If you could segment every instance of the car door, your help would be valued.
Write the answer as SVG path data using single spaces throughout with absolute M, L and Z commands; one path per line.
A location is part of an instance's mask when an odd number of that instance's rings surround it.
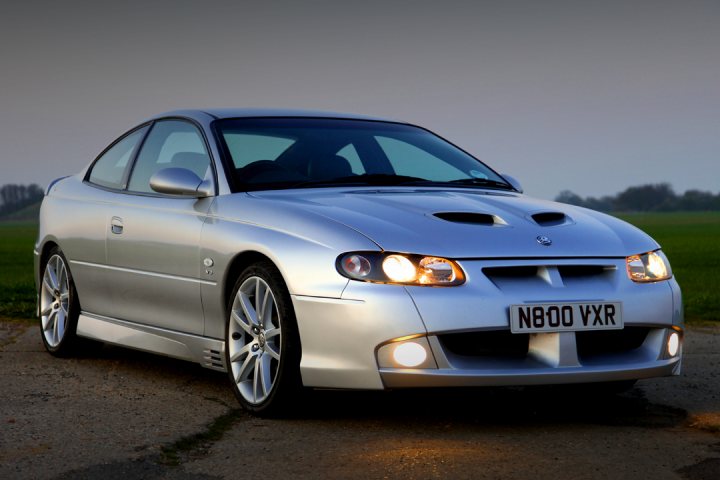
M 150 178 L 158 171 L 169 167 L 185 168 L 210 181 L 214 178 L 205 137 L 195 125 L 187 121 L 174 119 L 155 122 L 142 145 L 131 171 L 123 201 L 118 203 L 108 212 L 107 249 L 107 261 L 112 277 L 109 284 L 114 318 L 186 333 L 203 334 L 204 320 L 201 299 L 201 285 L 207 282 L 200 278 L 202 263 L 199 252 L 201 230 L 213 198 L 194 198 L 160 194 L 150 188 Z
M 71 195 L 64 195 L 56 203 L 59 209 L 58 214 L 62 221 L 59 226 L 66 232 L 60 237 L 70 239 L 62 244 L 64 252 L 70 263 L 70 267 L 84 312 L 105 316 L 113 316 L 112 304 L 108 287 L 108 276 L 110 272 L 106 267 L 107 254 L 106 249 L 107 213 L 109 208 L 122 197 L 126 179 L 131 162 L 150 126 L 143 125 L 125 134 L 114 142 L 93 162 L 82 182 L 76 186 Z

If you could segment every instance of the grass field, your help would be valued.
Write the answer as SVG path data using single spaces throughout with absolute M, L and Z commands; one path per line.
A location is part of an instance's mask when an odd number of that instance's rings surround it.
M 673 272 L 682 289 L 685 308 L 685 315 L 688 320 L 705 320 L 720 321 L 720 212 L 674 212 L 668 213 L 623 214 L 617 216 L 637 226 L 655 238 L 661 246 L 670 261 Z
M 0 317 L 21 318 L 29 318 L 34 316 L 35 303 L 36 299 L 33 275 L 33 247 L 38 228 L 36 222 L 0 222 Z
M 720 212 L 693 213 L 622 214 L 618 216 L 642 229 L 651 235 L 660 243 L 671 262 L 674 273 L 683 290 L 686 318 L 690 321 L 720 321 Z M 30 222 L 0 222 L 0 317 L 21 318 L 30 318 L 34 315 L 35 295 L 33 280 L 33 245 L 37 231 L 37 224 Z

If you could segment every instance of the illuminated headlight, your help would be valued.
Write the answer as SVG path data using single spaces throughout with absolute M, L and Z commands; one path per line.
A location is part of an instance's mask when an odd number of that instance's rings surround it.
M 382 262 L 382 270 L 390 281 L 398 283 L 406 283 L 415 281 L 417 277 L 417 267 L 406 257 L 402 255 L 388 255 Z
M 385 283 L 409 285 L 436 286 L 453 286 L 462 284 L 465 280 L 464 273 L 458 264 L 451 260 L 438 257 L 382 252 L 352 252 L 339 256 L 336 265 L 338 272 L 344 276 L 352 279 L 377 283 Z
M 626 258 L 626 262 L 627 272 L 630 279 L 636 282 L 654 282 L 668 279 L 672 277 L 672 273 L 670 269 L 670 265 L 665 256 L 660 250 L 638 255 L 634 255 Z

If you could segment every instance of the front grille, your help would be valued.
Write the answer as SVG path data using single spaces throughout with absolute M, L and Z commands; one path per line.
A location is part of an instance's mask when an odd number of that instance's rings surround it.
M 439 340 L 445 352 L 457 356 L 472 358 L 493 358 L 498 360 L 524 358 L 528 355 L 530 334 L 514 334 L 509 330 L 492 330 L 445 334 L 438 335 Z M 621 330 L 587 331 L 575 332 L 578 357 L 580 361 L 604 354 L 617 354 L 628 353 L 641 347 L 651 329 L 647 327 L 626 327 Z
M 610 269 L 615 268 L 602 265 L 559 265 L 557 268 L 563 280 L 567 280 L 575 278 L 592 277 L 605 274 Z
M 590 331 L 576 332 L 576 340 L 578 356 L 581 358 L 604 354 L 621 353 L 637 349 L 642 345 L 650 329 L 646 327 L 626 327 L 621 330 Z
M 524 265 L 483 267 L 482 271 L 491 282 L 501 290 L 518 291 L 526 288 L 557 288 L 559 281 L 552 287 L 550 285 L 551 271 L 556 270 L 562 282 L 562 286 L 570 288 L 600 288 L 611 283 L 613 277 L 617 271 L 615 265 L 580 264 L 558 265 L 548 264 L 550 265 Z
M 513 279 L 532 278 L 537 276 L 538 268 L 537 266 L 509 266 L 505 267 L 486 267 L 482 269 L 485 275 L 492 280 Z
M 525 334 L 513 334 L 508 330 L 495 330 L 491 331 L 456 333 L 439 335 L 438 338 L 445 350 L 457 355 L 471 357 L 489 357 L 512 358 L 525 357 L 528 352 L 529 336 Z

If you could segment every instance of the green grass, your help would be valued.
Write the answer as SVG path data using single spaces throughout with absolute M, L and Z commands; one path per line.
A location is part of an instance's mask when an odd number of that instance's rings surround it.
M 7 214 L 2 217 L 2 221 L 25 222 L 32 222 L 37 223 L 38 221 L 41 202 L 36 202 L 38 203 L 33 204 L 9 214 Z
M 691 213 L 665 213 L 621 214 L 617 215 L 644 230 L 658 241 L 672 264 L 673 272 L 683 291 L 686 318 L 691 321 L 720 321 L 720 293 L 718 287 L 720 283 L 720 212 L 695 212 Z M 33 277 L 33 246 L 37 232 L 37 224 L 33 222 L 0 222 L 0 317 L 11 318 L 33 318 L 35 305 L 35 291 Z
M 653 213 L 619 214 L 617 216 L 637 226 L 652 236 L 659 243 L 670 261 L 674 275 L 681 287 L 685 306 L 685 315 L 687 320 L 720 321 L 720 212 L 674 212 L 672 213 Z
M 35 307 L 36 297 L 33 274 L 33 247 L 36 237 L 38 228 L 36 222 L 0 222 L 0 317 L 9 318 L 31 318 L 35 316 Z

